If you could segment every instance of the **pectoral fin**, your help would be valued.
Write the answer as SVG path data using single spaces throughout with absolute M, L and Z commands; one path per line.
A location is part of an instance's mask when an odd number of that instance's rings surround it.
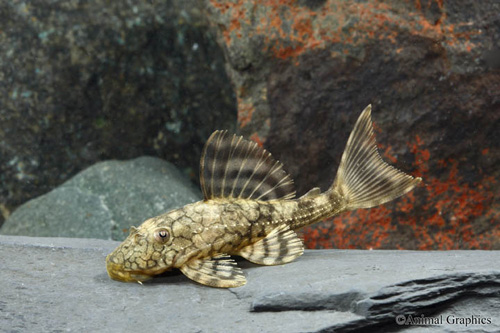
M 193 259 L 179 269 L 182 273 L 189 278 L 201 284 L 213 287 L 226 288 L 238 287 L 244 285 L 246 281 L 241 269 L 236 266 L 236 262 L 227 255 L 221 255 L 213 258 Z
M 250 245 L 243 248 L 238 254 L 250 261 L 257 264 L 266 265 L 275 265 L 287 263 L 292 261 L 296 258 L 303 254 L 303 246 L 302 242 L 294 231 L 289 229 L 285 224 L 275 229 L 264 238 Z

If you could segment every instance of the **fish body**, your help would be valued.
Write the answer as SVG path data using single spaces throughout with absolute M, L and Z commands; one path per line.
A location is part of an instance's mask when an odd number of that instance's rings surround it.
M 303 227 L 348 210 L 373 207 L 400 196 L 414 188 L 422 180 L 405 174 L 383 161 L 377 151 L 370 115 L 372 107 L 368 106 L 360 116 L 349 139 L 334 182 L 328 190 L 322 193 L 319 188 L 314 188 L 296 200 L 292 179 L 285 172 L 280 162 L 274 160 L 269 153 L 252 142 L 223 131 L 215 131 L 205 145 L 200 164 L 200 179 L 204 200 L 194 203 L 147 220 L 139 228 L 132 227 L 129 237 L 106 258 L 109 277 L 117 280 L 129 282 L 141 282 L 173 268 L 179 269 L 189 278 L 202 284 L 214 287 L 237 287 L 245 284 L 246 280 L 241 270 L 228 255 L 239 255 L 252 262 L 263 265 L 274 265 L 287 263 L 295 259 L 303 253 L 303 244 L 295 232 Z

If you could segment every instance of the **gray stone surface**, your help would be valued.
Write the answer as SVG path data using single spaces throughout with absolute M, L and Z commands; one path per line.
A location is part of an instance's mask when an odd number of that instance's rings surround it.
M 170 163 L 154 157 L 142 157 L 128 161 L 109 161 L 98 163 L 80 173 L 56 189 L 21 206 L 9 217 L 1 228 L 0 233 L 14 235 L 72 237 L 123 240 L 127 235 L 131 225 L 138 225 L 148 218 L 201 199 L 201 194 L 177 168 Z
M 181 274 L 173 272 L 157 278 L 143 285 L 117 282 L 109 279 L 105 269 L 105 257 L 119 242 L 92 239 L 36 238 L 0 235 L 0 331 L 15 332 L 63 331 L 124 332 L 304 332 L 393 331 L 400 328 L 395 322 L 396 315 L 443 316 L 443 324 L 430 327 L 405 326 L 413 331 L 450 332 L 471 330 L 493 332 L 500 331 L 500 251 L 460 251 L 438 252 L 337 250 L 309 250 L 297 260 L 287 265 L 270 267 L 257 266 L 244 261 L 239 262 L 248 280 L 245 286 L 229 290 L 209 288 L 192 282 Z M 452 316 L 459 318 L 481 317 L 491 319 L 491 324 L 479 325 L 449 324 L 445 320 Z

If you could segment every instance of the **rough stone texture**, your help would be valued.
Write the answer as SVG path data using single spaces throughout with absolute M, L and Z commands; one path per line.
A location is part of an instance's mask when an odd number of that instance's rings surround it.
M 81 170 L 101 160 L 112 159 L 128 159 L 145 155 L 155 155 L 175 163 L 196 178 L 200 151 L 206 139 L 214 129 L 232 129 L 236 123 L 235 100 L 225 72 L 223 55 L 196 0 L 145 1 L 141 0 L 119 1 L 98 0 L 88 2 L 60 0 L 50 1 L 29 0 L 25 1 L 0 1 L 0 225 L 15 207 L 31 198 L 44 194 Z
M 172 272 L 142 285 L 114 281 L 108 278 L 105 268 L 105 257 L 119 243 L 105 240 L 0 236 L 0 320 L 0 330 L 10 332 L 71 331 L 113 332 L 134 331 L 161 332 L 274 332 L 387 332 L 397 330 L 396 317 L 400 315 L 409 316 L 443 317 L 443 323 L 430 327 L 404 326 L 417 331 L 444 332 L 470 331 L 483 332 L 498 332 L 500 328 L 500 251 L 460 251 L 438 252 L 335 250 L 309 250 L 297 260 L 287 265 L 263 267 L 243 261 L 239 262 L 248 280 L 245 286 L 233 289 L 215 289 L 196 284 L 181 274 Z M 491 319 L 491 324 L 447 324 L 447 318 L 473 318 Z
M 349 133 L 363 108 L 371 102 L 381 155 L 402 170 L 424 178 L 424 185 L 403 198 L 378 208 L 353 212 L 308 229 L 304 236 L 308 247 L 439 249 L 500 249 L 500 148 L 500 68 L 499 64 L 500 4 L 497 0 L 475 1 L 466 0 L 390 1 L 367 0 L 359 1 L 338 0 L 277 2 L 234 0 L 205 0 L 209 15 L 226 55 L 228 73 L 235 87 L 240 132 L 264 144 L 285 166 L 295 180 L 300 195 L 316 185 L 325 190 L 332 181 Z
M 152 157 L 143 157 L 128 161 L 108 161 L 99 163 L 83 171 L 54 190 L 22 205 L 8 218 L 0 229 L 0 233 L 14 235 L 95 238 L 119 240 L 126 238 L 130 225 L 138 226 L 146 219 L 201 199 L 201 193 L 171 163 Z

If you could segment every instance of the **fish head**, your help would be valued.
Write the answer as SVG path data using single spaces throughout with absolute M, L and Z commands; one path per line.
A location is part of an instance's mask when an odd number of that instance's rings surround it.
M 171 228 L 172 220 L 164 216 L 160 216 L 145 221 L 139 228 L 131 227 L 129 236 L 111 253 L 106 258 L 106 266 L 108 274 L 112 279 L 127 282 L 141 282 L 147 280 L 172 268 L 174 264 L 174 259 L 178 251 L 172 249 L 172 232 Z

